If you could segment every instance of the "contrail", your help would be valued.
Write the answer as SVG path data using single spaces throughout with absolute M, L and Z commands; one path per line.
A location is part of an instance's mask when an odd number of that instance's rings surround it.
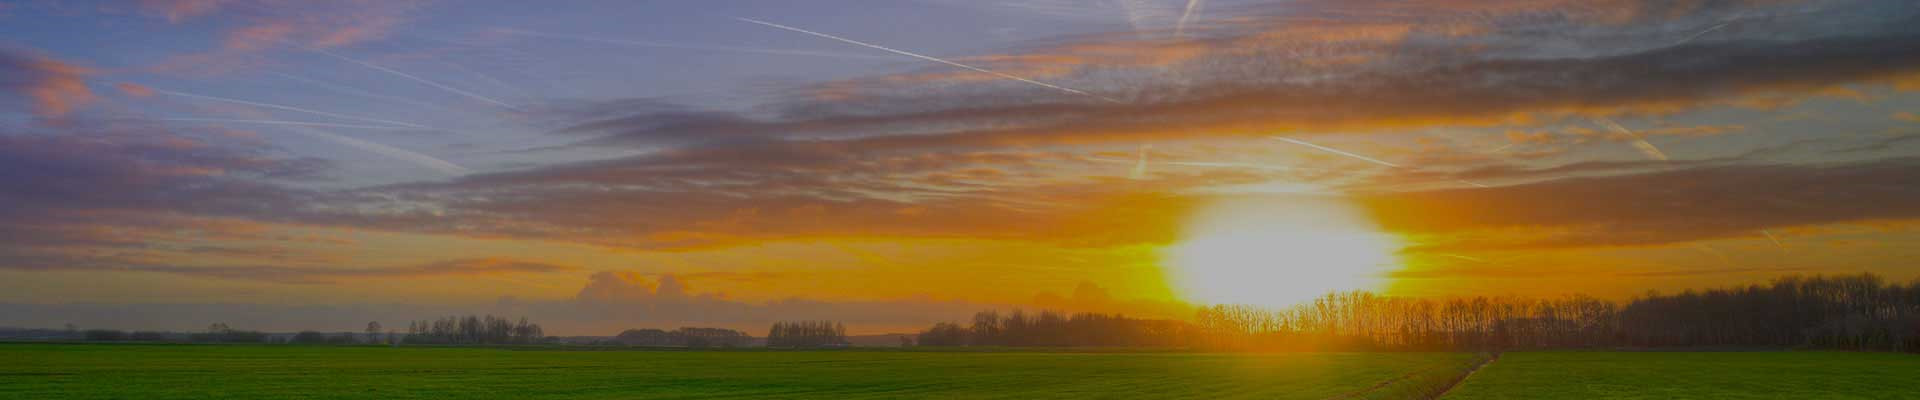
M 274 74 L 282 77 L 339 92 L 370 98 L 393 101 L 417 106 L 440 109 L 445 109 L 445 107 L 427 102 L 395 96 L 384 95 L 345 85 L 284 73 L 274 72 Z
M 486 73 L 466 67 L 457 63 L 452 62 L 445 59 L 439 59 L 438 62 L 449 67 L 456 69 L 476 77 L 491 84 L 523 96 L 531 97 L 530 92 L 522 88 L 515 86 Z
M 422 130 L 418 128 L 399 127 L 389 126 L 340 124 L 320 122 L 244 119 L 204 118 L 155 118 L 154 120 L 162 121 L 193 122 L 236 123 L 244 123 L 299 126 L 326 127 L 357 129 L 388 130 Z
M 1764 230 L 1759 231 L 1774 244 L 1783 251 L 1787 250 L 1782 242 L 1774 235 L 1768 230 Z
M 1719 24 L 1694 34 L 1676 43 L 1675 45 L 1685 44 L 1707 34 L 1723 28 L 1733 23 L 1732 21 Z
M 1702 243 L 1696 244 L 1696 248 L 1711 255 L 1715 256 L 1721 260 L 1725 265 L 1732 266 L 1733 264 L 1729 256 L 1715 248 L 1709 245 Z
M 1696 33 L 1676 43 L 1675 45 L 1685 44 L 1712 32 L 1722 29 L 1745 18 L 1746 13 L 1742 12 L 1728 19 L 1721 23 Z
M 1136 180 L 1144 179 L 1147 172 L 1147 156 L 1146 151 L 1152 146 L 1143 144 L 1139 147 L 1138 154 L 1138 159 L 1130 177 Z
M 1177 21 L 1175 26 L 1174 37 L 1177 39 L 1183 37 L 1184 32 L 1184 28 L 1195 11 L 1200 5 L 1203 0 L 1188 0 L 1187 4 L 1181 16 Z
M 1605 117 L 1596 117 L 1592 120 L 1598 124 L 1628 136 L 1633 139 L 1632 145 L 1648 157 L 1663 161 L 1668 161 L 1669 157 L 1662 151 L 1651 143 L 1647 141 L 1638 134 L 1628 129 L 1614 121 Z
M 333 142 L 347 146 L 405 161 L 449 175 L 456 176 L 464 175 L 472 172 L 471 170 L 444 160 L 420 153 L 387 145 L 345 136 L 305 127 L 299 127 L 293 131 Z
M 1287 142 L 1301 145 L 1340 155 L 1394 168 L 1404 168 L 1400 165 L 1367 157 L 1352 153 L 1310 143 L 1285 137 L 1274 137 L 1274 139 Z
M 685 44 L 650 41 L 616 39 L 560 34 L 501 28 L 499 32 L 522 35 L 564 39 L 629 46 L 675 49 L 777 55 L 805 56 L 866 59 L 897 59 L 897 57 L 877 55 L 773 49 L 712 45 Z
M 1483 263 L 1488 261 L 1487 260 L 1463 255 L 1444 253 L 1439 253 L 1435 255 L 1453 258 Z
M 445 85 L 389 68 L 347 57 L 321 49 L 313 49 L 313 51 L 366 67 L 405 78 L 450 92 L 497 105 L 518 112 L 523 110 L 501 101 Z
M 1344 151 L 1314 144 L 1294 139 L 1282 137 L 1273 137 L 1273 139 L 1279 140 L 1310 147 L 1316 149 L 1341 155 L 1397 169 L 1407 169 L 1407 167 L 1400 165 Z M 1482 188 L 1488 188 L 1492 186 L 1462 179 L 1456 179 L 1456 182 Z
M 1155 164 L 1177 166 L 1232 168 L 1245 168 L 1278 171 L 1328 171 L 1327 169 L 1298 167 L 1278 165 L 1272 165 L 1248 163 L 1218 162 L 1167 161 L 1152 161 L 1147 164 Z M 1138 160 L 1131 160 L 1095 157 L 1089 157 L 1085 160 L 1113 163 L 1138 163 Z
M 900 50 L 808 30 L 749 18 L 737 17 L 738 20 L 811 35 L 916 58 L 992 75 L 1068 93 L 1090 97 L 1114 103 L 1122 103 L 1119 100 L 1082 91 L 1025 78 L 943 59 Z
M 299 112 L 344 119 L 348 119 L 366 122 L 372 122 L 424 129 L 433 129 L 423 125 L 382 119 L 352 116 L 297 107 L 228 98 L 187 93 L 154 88 L 155 92 L 171 95 L 224 102 L 291 111 Z

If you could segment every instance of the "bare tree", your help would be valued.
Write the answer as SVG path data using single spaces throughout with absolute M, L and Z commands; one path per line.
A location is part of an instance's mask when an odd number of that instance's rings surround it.
M 367 343 L 372 344 L 378 344 L 379 340 L 379 336 L 382 331 L 382 327 L 380 323 L 376 321 L 369 321 L 364 330 Z

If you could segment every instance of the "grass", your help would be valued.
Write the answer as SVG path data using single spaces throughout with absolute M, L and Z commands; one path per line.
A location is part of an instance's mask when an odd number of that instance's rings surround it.
M 257 398 L 562 398 L 573 399 L 688 398 L 1009 398 L 1195 398 L 1320 399 L 1353 395 L 1413 372 L 1456 369 L 1476 356 L 1457 353 L 1337 353 L 1225 354 L 1166 352 L 1054 352 L 790 351 L 570 351 L 550 349 L 326 347 L 275 345 L 172 345 L 0 344 L 0 398 L 252 399 Z
M 1449 400 L 1518 399 L 1920 399 L 1920 355 L 1880 353 L 1806 352 L 1511 352 L 1476 373 L 1443 398 Z

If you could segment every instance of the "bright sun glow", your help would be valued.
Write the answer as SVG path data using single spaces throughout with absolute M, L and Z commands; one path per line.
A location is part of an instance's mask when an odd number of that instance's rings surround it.
M 1191 217 L 1181 242 L 1166 251 L 1163 262 L 1174 288 L 1188 301 L 1209 304 L 1247 304 L 1269 306 L 1285 306 L 1303 302 L 1331 291 L 1378 290 L 1385 274 L 1401 267 L 1395 252 L 1400 248 L 1397 238 L 1381 232 L 1356 208 L 1336 201 L 1320 200 L 1275 204 L 1270 201 L 1236 200 L 1214 204 Z

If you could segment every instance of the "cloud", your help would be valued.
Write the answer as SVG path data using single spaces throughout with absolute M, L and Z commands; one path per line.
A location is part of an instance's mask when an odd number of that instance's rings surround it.
M 117 83 L 113 86 L 128 95 L 138 97 L 149 97 L 156 94 L 155 90 L 149 87 L 142 85 L 130 83 Z
M 376 1 L 302 2 L 275 3 L 245 7 L 225 7 L 225 1 L 150 1 L 146 8 L 176 23 L 188 23 L 197 16 L 219 14 L 223 22 L 238 22 L 234 25 L 220 24 L 223 29 L 221 47 L 201 52 L 175 55 L 150 66 L 150 70 L 163 73 L 196 74 L 222 74 L 269 63 L 259 54 L 271 50 L 308 49 L 323 49 L 345 47 L 381 39 L 402 26 L 418 4 L 411 2 Z
M 772 139 L 840 140 L 855 148 L 916 147 L 927 150 L 970 146 L 1051 145 L 1247 136 L 1294 132 L 1375 132 L 1443 126 L 1529 125 L 1628 113 L 1665 114 L 1713 106 L 1752 106 L 1762 99 L 1799 99 L 1830 94 L 1838 85 L 1891 82 L 1920 72 L 1920 20 L 1909 13 L 1882 13 L 1878 7 L 1826 7 L 1769 17 L 1765 37 L 1726 31 L 1728 38 L 1650 47 L 1648 35 L 1676 24 L 1708 23 L 1739 10 L 1645 6 L 1617 25 L 1597 28 L 1585 19 L 1523 17 L 1484 19 L 1490 30 L 1463 37 L 1450 28 L 1451 20 L 1476 15 L 1460 9 L 1433 19 L 1410 18 L 1391 5 L 1379 14 L 1345 15 L 1352 7 L 1308 8 L 1228 26 L 1194 41 L 1142 41 L 1127 35 L 1098 35 L 1024 53 L 973 57 L 996 69 L 1046 71 L 1062 85 L 1129 100 L 1124 105 L 1090 101 L 996 80 L 926 78 L 953 74 L 947 68 L 826 83 L 749 113 L 643 108 L 624 115 L 589 120 L 557 132 L 589 136 L 582 146 L 629 145 L 643 148 Z M 1738 126 L 1672 128 L 1661 133 L 1700 135 L 1734 131 Z M 1514 13 L 1547 13 L 1560 3 L 1539 7 L 1516 3 Z M 1552 31 L 1552 43 L 1542 43 L 1541 30 Z M 1554 43 L 1591 49 L 1572 53 Z M 1834 29 L 1831 21 L 1851 21 L 1845 29 Z
M 408 279 L 557 273 L 579 271 L 579 267 L 521 260 L 494 258 L 460 259 L 401 266 L 345 268 L 337 267 L 290 266 L 267 265 L 257 266 L 204 266 L 148 265 L 126 266 L 115 270 L 133 272 L 155 272 L 225 279 L 258 281 L 289 284 L 335 284 L 368 279 Z
M 140 0 L 141 6 L 148 11 L 164 17 L 170 22 L 177 23 L 202 15 L 209 14 L 216 11 L 230 1 L 224 0 Z
M 183 242 L 209 238 L 247 238 L 261 234 L 258 226 L 296 216 L 318 193 L 284 186 L 284 182 L 315 179 L 331 166 L 322 160 L 274 157 L 274 149 L 255 145 L 222 146 L 210 138 L 176 133 L 134 121 L 105 123 L 79 118 L 61 126 L 55 134 L 32 130 L 0 133 L 0 234 L 11 239 L 0 245 L 0 263 L 10 268 L 45 269 L 79 265 L 118 266 L 134 265 L 139 255 L 189 252 Z
M 1761 229 L 1920 218 L 1920 193 L 1913 178 L 1920 175 L 1920 159 L 1899 158 L 1837 165 L 1721 165 L 1632 174 L 1565 179 L 1476 190 L 1446 190 L 1368 195 L 1359 199 L 1383 228 L 1396 232 L 1433 235 L 1417 249 L 1435 251 L 1656 245 L 1749 235 Z
M 85 82 L 85 77 L 93 73 L 92 69 L 42 55 L 15 49 L 0 48 L 0 90 L 10 95 L 26 98 L 34 113 L 43 118 L 60 118 L 72 111 L 93 101 L 94 95 Z
M 881 301 L 833 301 L 791 298 L 758 304 L 729 300 L 718 294 L 698 293 L 672 274 L 662 274 L 656 279 L 648 279 L 649 275 L 631 271 L 601 271 L 591 275 L 588 282 L 571 301 L 533 305 L 544 315 L 554 315 L 577 320 L 596 321 L 647 321 L 649 325 L 678 324 L 745 326 L 754 331 L 764 329 L 764 324 L 782 320 L 833 320 L 860 327 L 901 327 L 914 330 L 936 322 L 956 320 L 979 310 L 996 306 L 957 301 L 903 300 Z

